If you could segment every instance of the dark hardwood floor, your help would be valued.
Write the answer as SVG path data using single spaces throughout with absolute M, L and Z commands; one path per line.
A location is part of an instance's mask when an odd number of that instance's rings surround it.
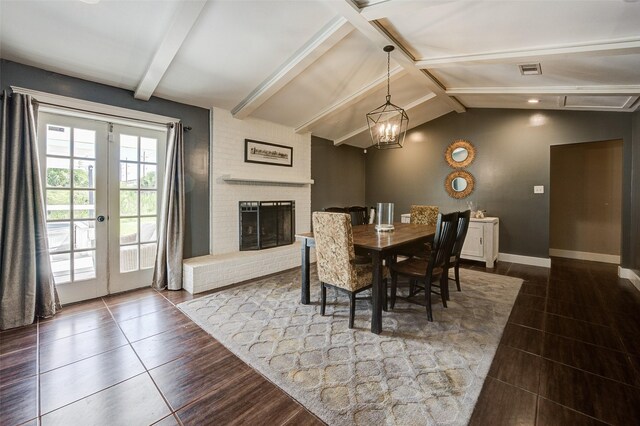
M 185 292 L 160 292 L 144 289 L 68 306 L 53 319 L 41 320 L 36 324 L 0 333 L 0 425 L 149 424 L 175 425 L 232 424 L 309 425 L 322 423 L 297 402 L 245 364 L 181 313 L 174 305 L 194 297 Z M 553 259 L 551 270 L 502 262 L 489 272 L 519 277 L 525 280 L 512 312 L 470 423 L 474 425 L 515 425 L 640 424 L 640 294 L 629 281 L 617 278 L 615 266 L 598 263 Z M 480 264 L 470 262 L 463 267 L 485 271 Z
M 593 425 L 599 424 L 640 425 L 640 299 L 640 293 L 628 280 L 617 278 L 617 266 L 608 264 L 553 258 L 551 270 L 514 264 L 498 266 L 497 272 L 525 279 L 515 304 L 470 422 L 471 425 Z M 483 269 L 473 265 L 472 269 Z

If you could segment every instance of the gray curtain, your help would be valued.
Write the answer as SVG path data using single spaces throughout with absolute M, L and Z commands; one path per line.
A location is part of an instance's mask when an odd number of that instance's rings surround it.
M 184 181 L 184 153 L 183 124 L 174 122 L 169 128 L 167 140 L 167 150 L 162 205 L 160 215 L 160 221 L 158 235 L 158 247 L 152 287 L 159 289 L 180 290 L 182 286 L 182 269 L 185 214 L 184 203 L 185 196 Z
M 30 96 L 17 94 L 8 96 L 5 92 L 2 103 L 2 120 L 0 126 L 0 330 L 31 324 L 37 316 L 46 317 L 54 315 L 60 306 L 54 283 L 48 251 L 43 193 L 40 177 L 36 130 L 36 107 Z

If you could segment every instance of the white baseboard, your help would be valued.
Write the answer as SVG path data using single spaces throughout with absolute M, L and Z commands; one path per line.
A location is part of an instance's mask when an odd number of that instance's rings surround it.
M 640 278 L 633 270 L 629 269 L 623 268 L 619 266 L 618 269 L 618 276 L 622 278 L 629 279 L 636 288 L 640 291 Z
M 550 268 L 551 266 L 551 259 L 545 258 L 526 256 L 512 254 L 506 253 L 498 253 L 498 261 L 503 261 L 521 264 Z
M 549 255 L 559 257 L 582 260 L 601 262 L 607 263 L 620 264 L 621 259 L 619 255 L 611 255 L 599 253 L 586 252 L 569 250 L 557 249 L 549 248 Z

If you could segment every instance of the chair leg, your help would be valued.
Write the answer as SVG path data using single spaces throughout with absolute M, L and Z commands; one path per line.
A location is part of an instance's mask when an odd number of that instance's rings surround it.
M 445 270 L 440 277 L 439 283 L 440 285 L 440 293 L 442 301 L 444 307 L 447 308 L 448 290 L 448 280 L 447 271 Z
M 415 289 L 416 283 L 415 279 L 411 278 L 409 281 L 409 297 L 411 297 L 415 295 L 416 291 Z
M 391 290 L 390 309 L 394 309 L 395 304 L 396 300 L 397 282 L 397 273 L 392 271 L 391 274 Z
M 326 297 L 326 288 L 325 283 L 321 282 L 321 315 L 323 316 L 325 315 Z
M 352 292 L 349 294 L 350 300 L 350 306 L 349 325 L 349 329 L 353 328 L 355 312 L 356 298 L 355 294 L 356 293 Z
M 461 291 L 460 281 L 459 276 L 459 266 L 457 262 L 456 263 L 454 267 L 455 279 L 458 292 L 459 291 Z
M 428 321 L 433 322 L 433 319 L 431 303 L 431 279 L 427 279 L 425 283 L 425 298 Z
M 449 270 L 450 269 L 446 268 L 441 279 L 441 292 L 444 292 L 446 300 L 448 301 L 450 300 L 449 287 Z

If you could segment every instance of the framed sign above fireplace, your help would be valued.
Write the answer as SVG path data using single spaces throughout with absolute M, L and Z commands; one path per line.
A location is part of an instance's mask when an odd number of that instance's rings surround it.
M 289 146 L 268 143 L 249 139 L 245 139 L 245 162 L 289 167 L 293 167 L 293 148 Z

